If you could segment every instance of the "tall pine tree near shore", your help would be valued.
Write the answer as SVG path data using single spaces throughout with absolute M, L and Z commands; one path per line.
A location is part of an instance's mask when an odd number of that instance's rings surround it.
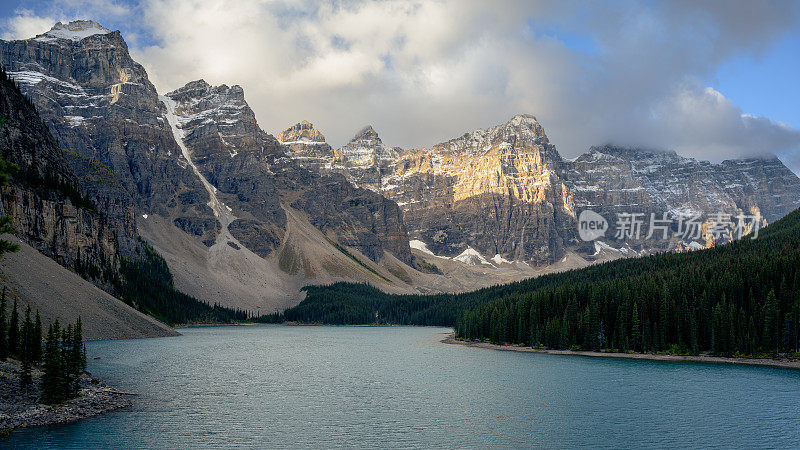
M 42 355 L 42 325 L 40 315 L 37 309 L 34 325 L 34 331 L 33 333 L 35 338 L 33 341 L 33 361 L 41 361 Z
M 33 360 L 33 341 L 34 339 L 33 332 L 34 325 L 31 319 L 31 314 L 30 307 L 27 307 L 26 314 L 22 329 L 20 345 L 20 358 L 22 363 L 20 383 L 22 388 L 28 388 L 32 382 L 31 371 Z
M 60 343 L 61 331 L 57 319 L 49 328 L 45 346 L 43 370 L 43 374 L 41 382 L 42 398 L 45 403 L 53 404 L 61 401 L 65 398 L 65 394 L 62 389 L 62 382 L 61 382 L 63 371 Z
M 9 354 L 13 356 L 19 356 L 19 319 L 17 302 L 15 298 L 10 320 L 8 334 L 8 340 Z M 4 286 L 3 291 L 3 297 L 5 297 L 6 288 Z
M 6 316 L 6 300 L 4 294 L 0 300 L 0 361 L 4 361 L 7 359 L 9 350 L 8 347 L 7 335 Z

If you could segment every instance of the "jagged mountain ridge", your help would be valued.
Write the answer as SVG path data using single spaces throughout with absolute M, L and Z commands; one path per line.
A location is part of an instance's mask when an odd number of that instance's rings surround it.
M 176 335 L 172 329 L 152 318 L 145 315 L 100 289 L 112 292 L 120 276 L 120 259 L 119 242 L 124 239 L 125 228 L 115 227 L 80 193 L 78 179 L 68 161 L 68 154 L 59 147 L 33 106 L 2 72 L 0 78 L 0 146 L 4 160 L 18 165 L 20 170 L 12 175 L 9 184 L 0 188 L 0 215 L 11 216 L 16 236 L 10 239 L 19 245 L 19 252 L 4 255 L 0 270 L 4 294 L 19 302 L 22 312 L 28 307 L 41 314 L 45 322 L 56 320 L 72 323 L 80 316 L 83 320 L 86 339 L 129 338 Z
M 136 227 L 132 209 L 137 209 L 140 214 L 161 214 L 183 219 L 175 224 L 190 230 L 213 221 L 213 215 L 204 206 L 208 199 L 198 181 L 180 165 L 180 152 L 164 117 L 165 109 L 144 68 L 131 58 L 124 40 L 118 31 L 109 32 L 92 21 L 79 21 L 66 24 L 57 24 L 48 32 L 28 40 L 0 41 L 1 63 L 11 77 L 19 83 L 24 93 L 32 99 L 40 115 L 61 146 L 71 155 L 70 161 L 84 189 L 99 205 L 112 224 L 123 226 L 128 232 L 120 235 L 136 235 Z
M 428 148 L 397 150 L 395 160 L 369 164 L 369 152 L 362 151 L 361 165 L 336 164 L 340 150 L 330 150 L 325 163 L 315 167 L 343 173 L 355 183 L 384 194 L 401 205 L 411 239 L 422 243 L 435 254 L 450 257 L 476 251 L 485 261 L 495 254 L 498 258 L 548 264 L 573 251 L 590 255 L 601 248 L 578 240 L 576 218 L 581 209 L 592 209 L 613 220 L 617 212 L 641 213 L 646 219 L 652 214 L 700 214 L 705 218 L 720 212 L 733 216 L 761 214 L 769 224 L 800 206 L 800 180 L 775 157 L 753 158 L 727 161 L 717 164 L 680 156 L 675 153 L 607 146 L 595 147 L 572 161 L 564 160 L 549 141 L 543 129 L 533 115 L 517 115 L 504 124 L 484 130 L 477 130 Z M 650 241 L 637 240 L 626 244 L 639 250 L 635 254 L 712 245 L 715 238 L 704 233 L 702 242 Z M 381 145 L 372 147 L 373 154 L 386 147 L 375 134 L 373 139 Z M 613 248 L 600 242 L 602 248 Z
M 48 125 L 74 157 L 69 160 L 84 187 L 99 199 L 107 198 L 109 215 L 155 244 L 176 274 L 176 285 L 197 297 L 233 306 L 281 308 L 291 304 L 303 283 L 321 283 L 343 279 L 372 282 L 389 291 L 462 290 L 536 274 L 523 261 L 567 268 L 592 262 L 593 246 L 577 241 L 575 218 L 579 208 L 591 204 L 594 187 L 610 194 L 597 202 L 610 208 L 623 205 L 680 206 L 675 197 L 656 196 L 664 177 L 622 158 L 610 166 L 594 166 L 599 182 L 571 162 L 562 159 L 533 115 L 517 115 L 505 124 L 469 133 L 429 148 L 404 150 L 385 145 L 372 127 L 364 127 L 346 146 L 333 150 L 311 123 L 301 122 L 274 138 L 258 126 L 239 86 L 211 86 L 200 79 L 159 98 L 142 67 L 131 59 L 121 36 L 90 22 L 56 26 L 53 31 L 27 41 L 0 41 L 3 61 L 41 109 Z M 735 185 L 740 172 L 763 181 L 756 189 L 743 183 L 727 205 L 744 210 L 754 205 L 779 217 L 791 203 L 794 181 L 776 165 L 767 169 L 756 161 L 729 163 L 729 181 L 718 185 Z M 617 178 L 599 176 L 607 169 L 626 174 L 630 190 L 615 193 Z M 757 193 L 773 187 L 763 182 L 773 176 L 780 176 L 786 188 L 770 191 L 771 198 Z M 450 277 L 465 264 L 479 266 L 454 282 Z M 409 248 L 409 240 L 422 242 L 432 255 Z M 91 172 L 96 166 L 107 167 L 107 176 Z M 416 271 L 446 271 L 442 277 Z M 421 259 L 434 266 L 415 264 Z
M 386 264 L 404 273 L 413 261 L 398 205 L 371 191 L 355 188 L 340 175 L 322 174 L 304 168 L 285 155 L 286 148 L 259 128 L 239 86 L 211 86 L 200 80 L 160 98 L 143 68 L 131 58 L 119 31 L 108 31 L 90 20 L 56 25 L 51 31 L 25 41 L 0 41 L 0 61 L 40 110 L 41 115 L 71 159 L 71 164 L 83 188 L 96 200 L 112 222 L 148 239 L 165 257 L 176 275 L 175 285 L 206 301 L 267 311 L 285 307 L 300 299 L 299 288 L 308 283 L 342 280 L 376 281 L 388 290 L 416 292 L 388 270 Z M 99 166 L 107 170 L 96 174 Z

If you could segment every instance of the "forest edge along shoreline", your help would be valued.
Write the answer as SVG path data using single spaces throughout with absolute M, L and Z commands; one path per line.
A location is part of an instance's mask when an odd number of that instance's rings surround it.
M 679 355 L 644 353 L 600 352 L 595 351 L 546 349 L 509 345 L 492 344 L 488 342 L 459 340 L 455 338 L 454 333 L 450 331 L 441 341 L 442 343 L 502 351 L 509 351 L 568 356 L 575 356 L 640 360 L 672 362 L 699 363 L 729 364 L 780 368 L 800 370 L 800 360 L 759 358 L 729 357 L 692 355 Z

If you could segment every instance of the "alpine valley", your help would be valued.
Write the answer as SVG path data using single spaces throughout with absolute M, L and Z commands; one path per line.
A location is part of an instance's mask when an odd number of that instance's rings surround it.
M 77 292 L 90 292 L 102 306 L 82 306 L 89 337 L 114 337 L 168 334 L 172 331 L 115 299 L 121 297 L 139 311 L 155 313 L 159 309 L 133 300 L 124 280 L 127 272 L 149 261 L 169 279 L 165 286 L 212 309 L 221 307 L 249 315 L 264 315 L 296 306 L 305 296 L 302 287 L 343 281 L 367 283 L 388 294 L 426 294 L 463 292 L 625 257 L 709 247 L 725 242 L 704 229 L 701 237 L 691 241 L 643 239 L 615 241 L 612 236 L 585 243 L 578 235 L 578 215 L 588 208 L 612 220 L 616 213 L 714 215 L 761 215 L 766 226 L 800 207 L 800 179 L 775 157 L 729 160 L 718 164 L 687 158 L 671 152 L 597 145 L 574 160 L 563 159 L 534 115 L 520 114 L 499 125 L 470 132 L 426 148 L 399 148 L 383 142 L 375 129 L 366 125 L 342 148 L 333 148 L 310 122 L 259 125 L 241 86 L 190 81 L 175 91 L 158 93 L 144 68 L 131 57 L 122 35 L 90 20 L 56 24 L 51 30 L 27 40 L 0 41 L 0 62 L 8 79 L 0 105 L 8 126 L 0 130 L 3 158 L 24 168 L 2 192 L 3 213 L 11 215 L 26 256 L 10 255 L 3 265 L 4 276 L 19 287 L 12 294 L 30 297 L 46 317 L 64 316 L 51 299 L 79 302 Z M 104 332 L 86 320 L 89 310 L 114 315 L 110 308 L 121 309 L 141 323 L 128 331 Z M 31 258 L 38 258 L 74 277 L 69 283 L 50 283 L 48 291 L 26 292 L 23 285 L 44 284 L 51 271 L 29 270 Z M 274 136 L 264 129 L 282 130 Z

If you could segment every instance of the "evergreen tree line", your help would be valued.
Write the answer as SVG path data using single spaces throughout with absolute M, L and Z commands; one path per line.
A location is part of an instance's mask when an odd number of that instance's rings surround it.
M 660 351 L 695 353 L 707 351 L 722 355 L 788 352 L 798 351 L 800 322 L 800 211 L 796 211 L 765 228 L 755 240 L 747 238 L 716 248 L 680 254 L 662 254 L 639 258 L 625 259 L 455 295 L 391 295 L 365 284 L 342 283 L 305 287 L 306 299 L 297 306 L 282 313 L 263 316 L 256 320 L 264 322 L 293 321 L 307 323 L 345 324 L 370 324 L 374 323 L 453 326 L 459 338 L 556 348 L 611 349 L 653 352 Z
M 85 348 L 82 341 L 82 325 L 79 317 L 74 327 L 70 325 L 62 329 L 57 320 L 49 326 L 47 337 L 43 347 L 42 342 L 42 323 L 38 310 L 33 320 L 30 307 L 26 309 L 24 320 L 20 319 L 17 302 L 14 300 L 9 319 L 6 318 L 7 311 L 6 290 L 4 286 L 0 300 L 0 360 L 4 361 L 10 357 L 21 361 L 21 373 L 20 382 L 22 390 L 33 388 L 32 368 L 40 365 L 43 371 L 40 387 L 42 400 L 46 403 L 54 404 L 76 397 L 80 387 L 80 377 L 86 367 Z
M 283 312 L 261 316 L 252 320 L 256 322 L 269 323 L 293 322 L 341 325 L 350 324 L 388 324 L 453 326 L 460 311 L 477 304 L 485 298 L 484 294 L 471 293 L 458 295 L 446 294 L 424 296 L 420 295 L 407 295 L 387 294 L 366 283 L 338 282 L 327 286 L 307 286 L 302 289 L 306 294 L 306 298 L 298 305 Z
M 4 68 L 0 65 L 0 82 L 5 83 L 15 91 L 23 100 L 29 107 L 35 109 L 35 106 L 31 100 L 22 91 L 19 84 L 16 80 L 10 78 Z
M 222 323 L 241 322 L 248 319 L 248 313 L 243 310 L 228 308 L 203 302 L 174 288 L 172 275 L 164 259 L 145 240 L 140 240 L 145 255 L 137 260 L 123 259 L 121 264 L 122 282 L 118 288 L 123 301 L 145 313 L 153 316 L 170 325 L 192 323 Z
M 574 349 L 685 353 L 709 352 L 716 355 L 773 355 L 783 352 L 800 352 L 800 211 L 796 211 L 765 229 L 757 240 L 746 238 L 721 247 L 683 254 L 664 254 L 606 264 L 557 276 L 560 281 L 531 291 L 521 291 L 493 300 L 461 313 L 455 327 L 457 338 L 561 349 Z

